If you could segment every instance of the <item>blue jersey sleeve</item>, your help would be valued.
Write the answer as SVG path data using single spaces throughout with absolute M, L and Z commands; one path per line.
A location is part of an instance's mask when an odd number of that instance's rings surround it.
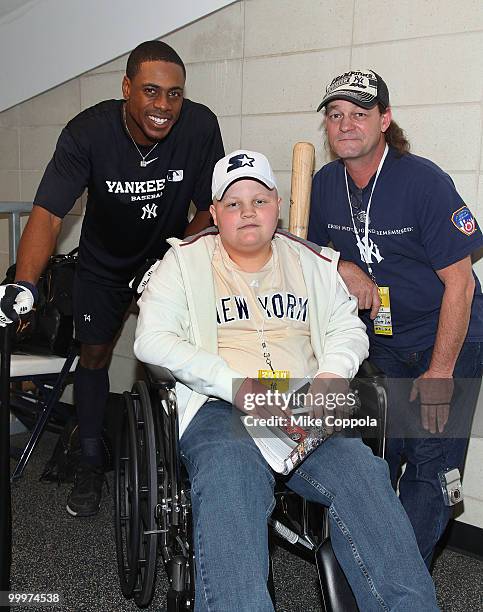
M 70 211 L 78 197 L 82 194 L 88 183 L 91 169 L 91 164 L 87 150 L 73 137 L 67 125 L 62 131 L 53 156 L 46 168 L 35 197 L 34 204 L 39 205 L 55 215 L 62 218 Z
M 441 172 L 435 174 L 426 182 L 425 191 L 421 207 L 418 214 L 419 218 L 419 229 L 423 246 L 433 269 L 439 270 L 459 261 L 471 253 L 483 244 L 482 234 L 475 218 L 456 190 L 453 182 L 449 176 Z
M 321 186 L 321 170 L 314 177 L 312 184 L 308 234 L 307 239 L 321 246 L 327 246 L 330 240 L 327 227 L 326 217 L 324 213 L 325 202 L 323 200 L 321 194 L 322 193 Z

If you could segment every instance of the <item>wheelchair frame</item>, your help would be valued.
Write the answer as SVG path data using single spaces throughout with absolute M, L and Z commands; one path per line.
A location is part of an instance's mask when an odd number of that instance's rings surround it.
M 115 529 L 118 569 L 122 593 L 127 598 L 133 598 L 138 607 L 148 607 L 154 592 L 157 556 L 162 558 L 169 581 L 167 597 L 167 612 L 180 612 L 194 609 L 195 562 L 192 542 L 191 505 L 188 479 L 179 458 L 178 423 L 175 387 L 176 381 L 167 369 L 153 366 L 145 366 L 148 382 L 139 381 L 134 384 L 132 391 L 124 393 L 124 407 L 120 432 L 116 442 L 115 463 Z M 332 551 L 329 538 L 326 509 L 317 504 L 309 502 L 284 487 L 284 477 L 277 479 L 275 492 L 276 504 L 274 512 L 269 520 L 271 539 L 299 556 L 316 564 L 320 583 L 323 603 L 326 612 L 334 612 L 342 609 L 346 612 L 358 611 L 353 594 Z M 365 439 L 375 454 L 383 457 L 387 402 L 383 376 L 365 361 L 351 386 L 364 406 L 364 414 L 377 417 L 379 425 L 377 438 Z M 271 567 L 268 587 L 274 601 Z
M 125 403 L 120 436 L 118 437 L 115 459 L 115 528 L 118 568 L 123 596 L 133 598 L 138 607 L 146 607 L 153 598 L 157 555 L 162 557 L 169 580 L 170 586 L 167 597 L 169 611 L 189 610 L 193 608 L 192 592 L 194 583 L 194 558 L 191 546 L 191 505 L 182 472 L 178 448 L 178 426 L 175 381 L 166 369 L 161 380 L 150 377 L 149 386 L 143 381 L 135 383 L 132 392 L 124 392 Z M 156 406 L 159 410 L 152 410 L 152 406 Z

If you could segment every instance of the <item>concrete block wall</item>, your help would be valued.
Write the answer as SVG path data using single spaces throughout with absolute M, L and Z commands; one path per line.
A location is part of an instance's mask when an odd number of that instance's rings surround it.
M 389 87 L 395 118 L 406 131 L 415 153 L 429 157 L 452 175 L 458 189 L 479 219 L 483 221 L 483 171 L 482 122 L 483 14 L 479 0 L 456 3 L 450 0 L 341 0 L 337 4 L 326 0 L 242 0 L 163 38 L 177 50 L 187 65 L 186 96 L 209 105 L 218 114 L 227 152 L 243 146 L 267 153 L 277 174 L 284 203 L 282 213 L 284 226 L 288 223 L 291 153 L 294 142 L 307 139 L 316 145 L 316 168 L 329 160 L 324 144 L 321 116 L 314 112 L 329 79 L 349 68 L 370 67 L 383 75 Z M 126 57 L 122 57 L 33 99 L 0 114 L 0 200 L 31 200 L 63 124 L 77 112 L 103 99 L 120 96 Z M 465 511 L 460 519 L 483 528 L 483 493 L 481 489 L 482 440 L 471 441 L 468 459 Z M 131 349 L 136 316 L 130 315 L 117 345 L 111 369 L 112 388 L 118 392 L 128 387 L 137 370 Z M 59 249 L 64 250 L 74 244 L 79 234 L 84 201 L 82 197 L 68 216 Z M 0 219 L 0 267 L 6 265 L 7 241 L 6 222 Z M 483 279 L 483 263 L 477 262 L 476 270 Z

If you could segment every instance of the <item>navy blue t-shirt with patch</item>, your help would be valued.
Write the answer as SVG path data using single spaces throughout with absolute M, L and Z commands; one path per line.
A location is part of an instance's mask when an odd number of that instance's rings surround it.
M 369 213 L 369 246 L 372 270 L 378 286 L 389 286 L 393 336 L 375 335 L 368 311 L 362 313 L 372 344 L 380 344 L 397 349 L 422 350 L 434 344 L 444 287 L 436 272 L 466 257 L 483 244 L 483 237 L 474 217 L 457 192 L 451 178 L 431 161 L 411 154 L 398 156 L 396 150 L 390 148 L 375 187 Z M 354 262 L 367 273 L 367 266 L 361 259 L 354 232 L 345 183 L 343 161 L 337 160 L 328 164 L 316 173 L 313 181 L 308 239 L 323 246 L 331 242 L 340 253 L 343 260 Z M 364 219 L 374 179 L 362 190 L 358 189 L 348 174 L 354 220 L 361 240 L 364 235 Z M 483 296 L 477 279 L 467 340 L 483 341 Z

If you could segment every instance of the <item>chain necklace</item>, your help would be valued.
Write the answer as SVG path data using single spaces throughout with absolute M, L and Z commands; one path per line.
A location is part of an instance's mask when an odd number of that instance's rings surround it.
M 146 160 L 153 151 L 158 145 L 160 143 L 156 142 L 145 156 L 142 154 L 137 144 L 131 134 L 127 124 L 126 113 L 126 106 L 124 103 L 123 108 L 123 116 L 124 124 L 125 128 L 133 143 L 141 158 L 140 165 L 141 167 L 145 167 L 152 162 L 153 162 L 159 158 L 157 157 L 147 161 Z
M 273 375 L 275 375 L 275 371 L 272 364 L 270 351 L 267 344 L 264 331 L 265 323 L 265 316 L 262 312 L 262 325 L 260 330 L 255 324 L 255 328 L 261 345 L 262 353 L 266 363 Z M 277 384 L 275 378 L 272 378 L 272 380 L 270 383 L 270 389 L 274 392 L 277 388 Z M 253 294 L 255 298 L 255 302 L 259 302 L 259 297 L 253 290 Z M 238 285 L 238 279 L 237 282 Z

